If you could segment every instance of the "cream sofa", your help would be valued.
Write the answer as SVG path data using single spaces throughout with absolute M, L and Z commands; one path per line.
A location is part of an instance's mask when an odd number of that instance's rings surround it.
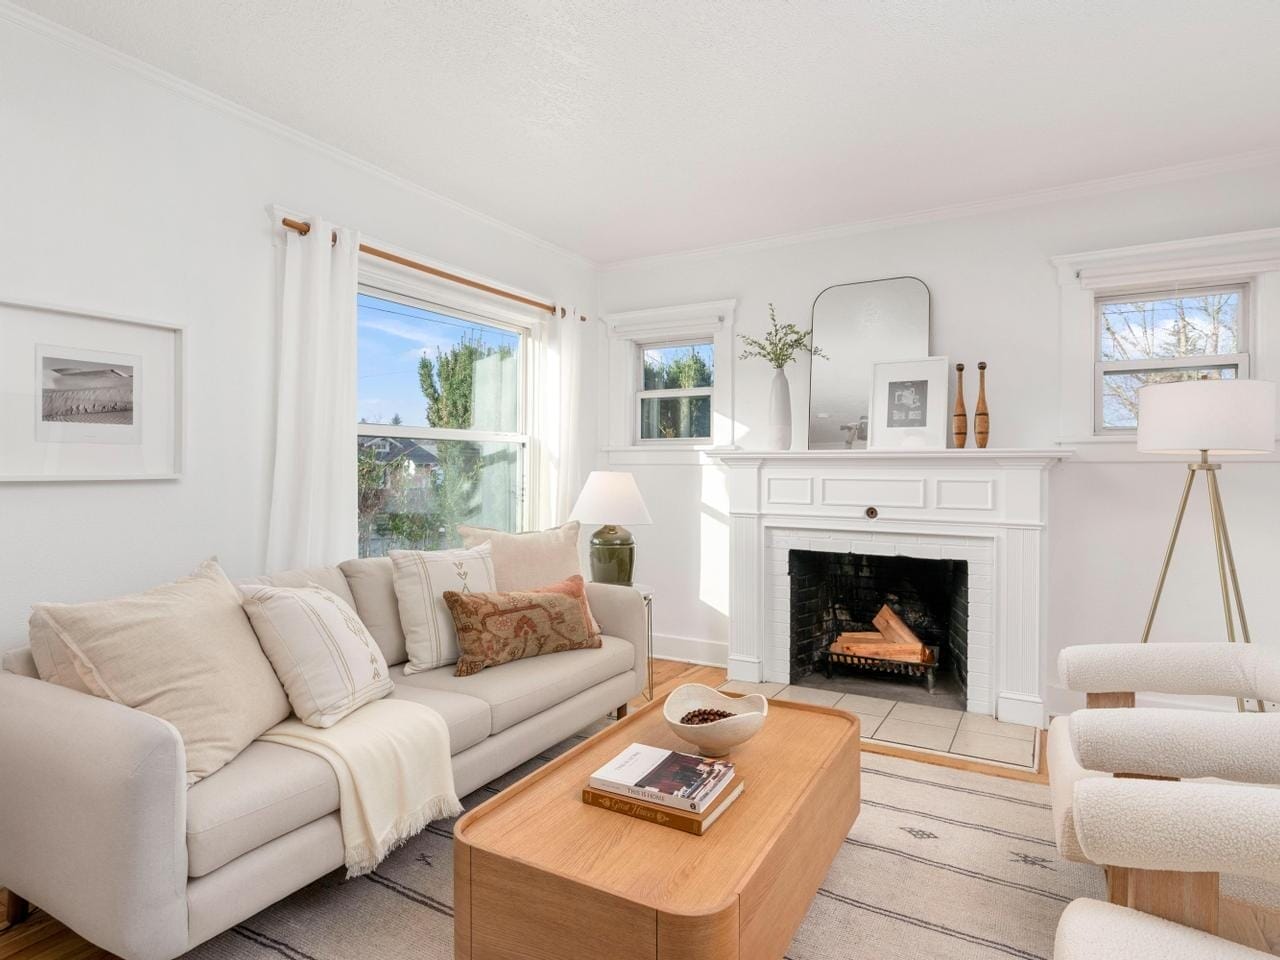
M 119 704 L 40 681 L 28 648 L 6 652 L 0 672 L 0 885 L 36 904 L 96 945 L 129 960 L 169 960 L 344 864 L 338 785 L 330 766 L 318 757 L 283 745 L 255 741 L 229 764 L 187 790 L 183 744 L 175 728 L 165 721 Z M 263 579 L 284 586 L 316 582 L 352 603 L 392 666 L 394 697 L 425 703 L 441 713 L 448 726 L 457 793 L 462 797 L 597 720 L 641 691 L 647 670 L 645 610 L 639 594 L 627 587 L 587 584 L 589 603 L 604 632 L 602 647 L 520 660 L 458 679 L 451 666 L 405 676 L 406 655 L 388 559 L 361 559 L 328 568 L 292 571 Z

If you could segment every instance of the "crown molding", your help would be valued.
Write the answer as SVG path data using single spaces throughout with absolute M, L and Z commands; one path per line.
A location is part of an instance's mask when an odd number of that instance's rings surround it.
M 351 168 L 482 222 L 515 238 L 535 245 L 580 265 L 595 269 L 599 266 L 594 260 L 457 201 L 255 111 L 94 39 L 18 6 L 10 0 L 0 0 L 0 20 L 6 20 L 80 52 L 95 56 L 187 99 L 212 108 L 248 124 L 327 156 Z
M 949 204 L 907 213 L 844 223 L 808 230 L 704 247 L 605 262 L 597 265 L 601 273 L 734 253 L 742 253 L 853 236 L 900 227 L 964 218 L 989 213 L 1048 204 L 1065 200 L 1078 199 L 1186 180 L 1280 163 L 1280 149 L 1269 149 L 1163 167 L 1141 172 L 1091 180 L 1000 197 Z

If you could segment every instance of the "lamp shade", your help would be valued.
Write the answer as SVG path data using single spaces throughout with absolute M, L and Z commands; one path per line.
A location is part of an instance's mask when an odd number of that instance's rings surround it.
M 1209 380 L 1205 379 L 1146 385 L 1139 390 L 1137 449 L 1145 453 L 1195 454 L 1205 450 L 1215 454 L 1240 454 L 1272 452 L 1275 448 L 1276 428 L 1276 387 L 1271 381 L 1240 379 Z
M 569 518 L 581 522 L 620 525 L 652 524 L 652 520 L 632 474 L 627 472 L 591 471 Z

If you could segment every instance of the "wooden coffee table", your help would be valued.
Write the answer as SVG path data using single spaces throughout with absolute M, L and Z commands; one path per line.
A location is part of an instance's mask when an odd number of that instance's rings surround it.
M 781 959 L 857 815 L 860 803 L 860 734 L 857 716 L 803 704 L 773 701 L 762 731 L 730 754 L 747 788 L 702 838 L 583 804 L 580 792 L 591 774 L 633 741 L 690 752 L 693 748 L 668 730 L 658 700 L 579 745 L 463 817 L 456 823 L 454 853 L 455 955 L 456 960 L 721 960 L 725 958 Z

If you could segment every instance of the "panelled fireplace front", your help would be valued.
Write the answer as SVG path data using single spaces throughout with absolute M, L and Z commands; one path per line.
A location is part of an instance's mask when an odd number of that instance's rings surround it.
M 779 683 L 816 682 L 824 643 L 830 648 L 833 633 L 864 633 L 877 608 L 886 605 L 939 654 L 938 676 L 964 708 L 1018 724 L 1043 725 L 1043 650 L 1048 471 L 1067 450 L 963 450 L 933 451 L 716 451 L 711 457 L 725 468 L 730 547 L 729 678 Z

